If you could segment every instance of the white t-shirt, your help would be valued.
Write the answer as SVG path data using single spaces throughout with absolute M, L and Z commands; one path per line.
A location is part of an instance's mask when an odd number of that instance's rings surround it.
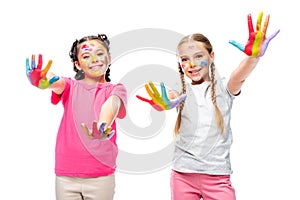
M 200 173 L 216 175 L 226 175 L 232 173 L 230 161 L 230 149 L 232 142 L 232 135 L 230 126 L 231 110 L 234 97 L 228 90 L 224 80 L 216 81 L 216 86 L 217 104 L 222 114 L 224 121 L 225 132 L 222 134 L 221 129 L 216 125 L 215 109 L 211 97 L 211 93 L 210 82 L 206 82 L 196 85 L 186 84 L 186 92 L 187 96 L 182 113 L 180 130 L 175 142 L 175 151 L 173 159 L 173 169 L 180 172 L 196 173 Z

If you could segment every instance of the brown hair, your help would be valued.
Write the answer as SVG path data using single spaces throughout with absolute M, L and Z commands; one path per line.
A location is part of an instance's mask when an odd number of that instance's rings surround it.
M 221 130 L 223 134 L 225 130 L 224 127 L 224 123 L 222 115 L 220 110 L 217 105 L 216 98 L 216 89 L 215 70 L 215 66 L 213 62 L 210 67 L 211 73 L 211 96 L 212 102 L 215 108 L 216 116 L 216 121 L 217 125 Z M 184 37 L 179 43 L 177 48 L 184 43 L 188 42 L 189 41 L 195 41 L 203 43 L 209 54 L 213 52 L 213 48 L 208 38 L 201 34 L 197 33 L 195 34 L 189 35 Z M 182 103 L 179 106 L 179 110 L 174 130 L 175 137 L 178 134 L 181 122 L 181 113 L 183 109 L 184 105 L 184 102 L 180 102 Z M 186 93 L 186 90 L 184 77 L 184 73 L 180 64 L 179 62 L 178 64 L 179 71 L 182 87 L 182 93 Z

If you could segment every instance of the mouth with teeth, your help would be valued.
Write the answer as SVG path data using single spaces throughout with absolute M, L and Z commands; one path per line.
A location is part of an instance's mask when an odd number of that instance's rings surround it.
M 103 70 L 103 65 L 94 65 L 96 66 L 91 66 L 88 68 L 92 71 L 99 71 Z
M 91 73 L 96 74 L 100 74 L 104 73 L 105 67 L 104 69 L 104 65 L 93 65 L 95 66 L 90 66 L 89 69 Z
M 201 68 L 195 68 L 191 70 L 188 70 L 189 74 L 192 76 L 199 76 L 200 74 Z

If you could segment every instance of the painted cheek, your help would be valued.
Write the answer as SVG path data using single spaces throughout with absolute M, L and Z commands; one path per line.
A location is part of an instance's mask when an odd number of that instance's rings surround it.
M 200 61 L 199 65 L 201 66 L 199 67 L 207 67 L 207 61 L 205 60 L 201 60 L 203 61 Z
M 190 60 L 188 63 L 180 65 L 182 66 L 182 68 L 190 67 L 194 65 L 193 64 Z
M 82 64 L 86 66 L 90 63 L 89 62 L 85 60 L 82 60 Z

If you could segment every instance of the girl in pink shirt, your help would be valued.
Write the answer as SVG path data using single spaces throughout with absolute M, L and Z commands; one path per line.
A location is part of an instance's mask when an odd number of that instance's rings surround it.
M 96 36 L 87 36 L 75 41 L 72 46 L 70 52 L 70 56 L 74 69 L 76 73 L 75 80 L 65 77 L 59 77 L 53 74 L 47 73 L 52 64 L 51 59 L 42 71 L 42 57 L 40 54 L 37 66 L 35 64 L 35 59 L 33 54 L 30 67 L 28 58 L 26 62 L 26 69 L 27 75 L 32 85 L 42 89 L 49 88 L 52 90 L 51 102 L 54 104 L 62 103 L 64 111 L 58 131 L 56 144 L 55 159 L 56 187 L 56 198 L 59 200 L 95 199 L 112 200 L 114 195 L 115 181 L 114 173 L 116 168 L 116 159 L 118 151 L 116 141 L 116 118 L 124 118 L 126 114 L 126 89 L 121 83 L 111 84 L 109 76 L 111 59 L 109 49 L 109 41 L 106 35 L 100 34 Z

